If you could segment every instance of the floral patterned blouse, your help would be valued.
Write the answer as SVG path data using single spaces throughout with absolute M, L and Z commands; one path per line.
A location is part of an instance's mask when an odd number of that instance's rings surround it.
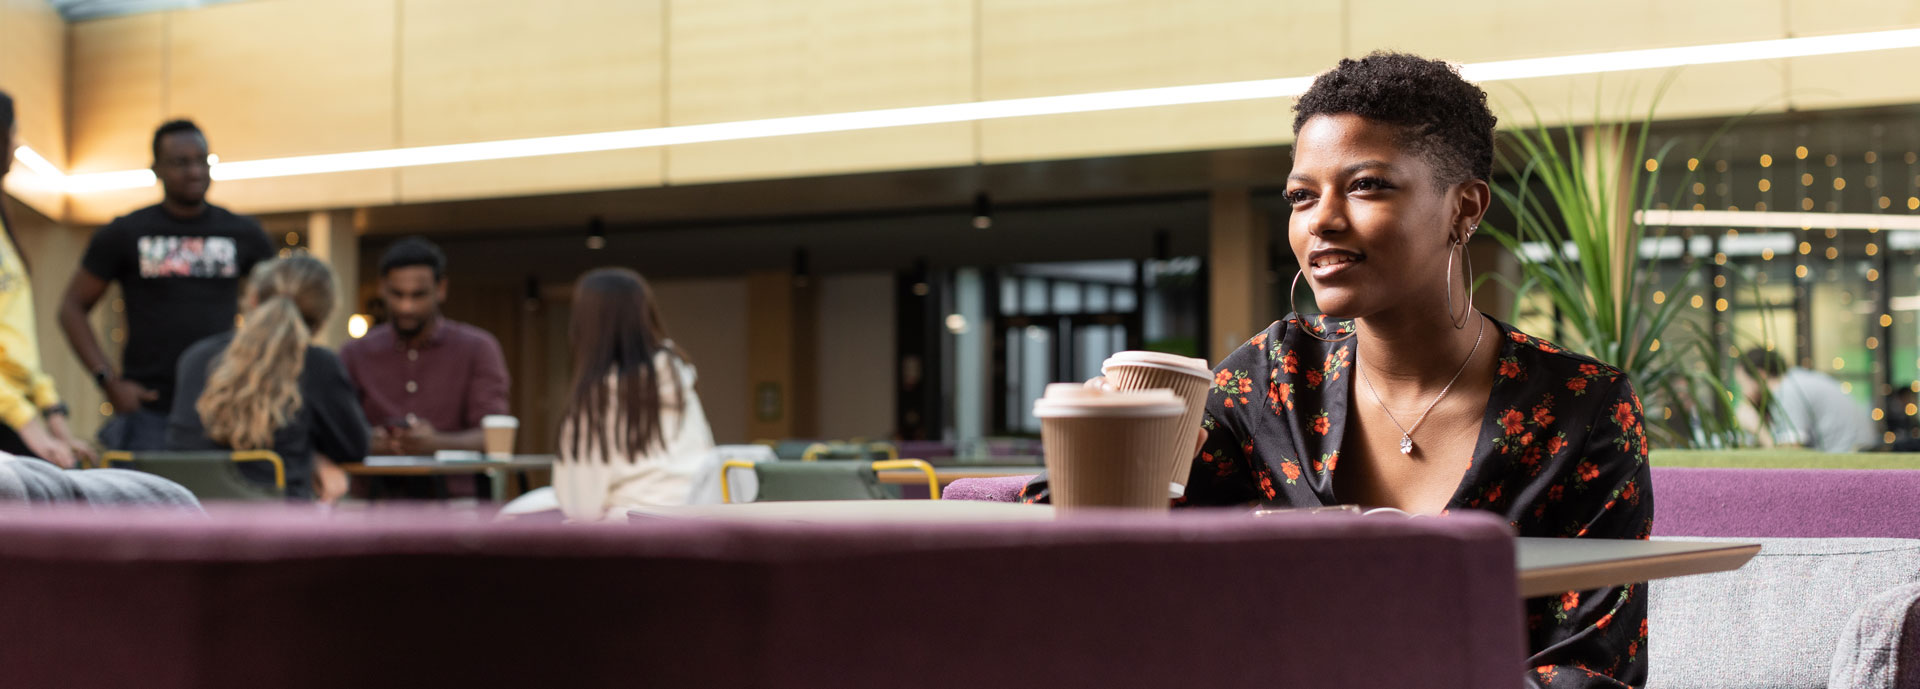
M 1471 465 L 1446 510 L 1477 509 L 1504 515 L 1521 537 L 1648 538 L 1653 514 L 1641 404 L 1622 372 L 1494 321 L 1500 345 L 1499 364 Z M 1219 365 L 1203 425 L 1210 433 L 1194 466 L 1183 503 L 1190 506 L 1259 503 L 1298 507 L 1337 505 L 1332 474 L 1339 461 L 1352 392 L 1354 340 L 1326 343 L 1300 332 L 1297 317 L 1289 316 L 1248 341 Z M 1557 688 L 1640 686 L 1647 680 L 1647 586 L 1643 583 L 1526 600 L 1530 682 Z M 1026 499 L 1044 498 L 1043 476 L 1027 488 Z M 1315 319 L 1315 331 L 1324 333 L 1329 323 Z

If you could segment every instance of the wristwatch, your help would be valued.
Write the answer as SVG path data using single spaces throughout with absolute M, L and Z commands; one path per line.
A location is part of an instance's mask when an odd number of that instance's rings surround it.
M 57 415 L 62 416 L 67 416 L 71 413 L 67 403 L 61 402 L 41 410 L 42 417 L 49 417 Z
M 100 389 L 105 390 L 108 384 L 114 377 L 110 368 L 103 368 L 93 371 L 93 377 L 96 384 Z

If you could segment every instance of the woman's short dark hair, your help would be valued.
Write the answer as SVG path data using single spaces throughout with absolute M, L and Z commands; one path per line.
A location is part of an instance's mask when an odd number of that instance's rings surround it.
M 1406 130 L 1405 144 L 1418 148 L 1434 167 L 1440 184 L 1453 184 L 1471 179 L 1490 180 L 1493 158 L 1493 136 L 1496 119 L 1487 106 L 1485 91 L 1465 80 L 1451 64 L 1398 52 L 1377 51 L 1361 59 L 1342 59 L 1335 68 L 1318 76 L 1295 104 L 1294 135 L 1314 116 L 1350 113 L 1379 122 L 1400 126 Z

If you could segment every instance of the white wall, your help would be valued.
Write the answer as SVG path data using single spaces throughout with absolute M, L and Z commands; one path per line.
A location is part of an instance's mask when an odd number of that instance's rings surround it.
M 749 407 L 749 386 L 746 371 L 749 331 L 747 319 L 747 287 L 744 278 L 663 280 L 652 283 L 661 317 L 670 336 L 692 359 L 699 372 L 696 386 L 717 442 L 723 444 L 749 443 L 746 430 Z
M 819 437 L 839 439 L 862 437 L 870 439 L 889 439 L 894 431 L 896 338 L 895 327 L 894 278 L 891 273 L 876 272 L 824 276 L 817 278 L 818 334 L 817 420 Z

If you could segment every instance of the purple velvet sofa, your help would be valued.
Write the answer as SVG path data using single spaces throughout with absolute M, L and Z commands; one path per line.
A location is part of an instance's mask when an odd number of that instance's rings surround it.
M 241 510 L 199 518 L 141 513 L 32 512 L 0 520 L 0 655 L 9 687 L 180 689 L 366 687 L 1001 687 L 1122 686 L 1474 688 L 1519 685 L 1524 646 L 1507 526 L 1493 519 L 1367 520 L 1322 516 L 1253 519 L 1228 514 L 1100 515 L 1046 522 L 982 524 L 816 524 L 654 520 L 610 526 L 481 523 L 444 514 L 383 511 L 324 520 L 280 511 Z

